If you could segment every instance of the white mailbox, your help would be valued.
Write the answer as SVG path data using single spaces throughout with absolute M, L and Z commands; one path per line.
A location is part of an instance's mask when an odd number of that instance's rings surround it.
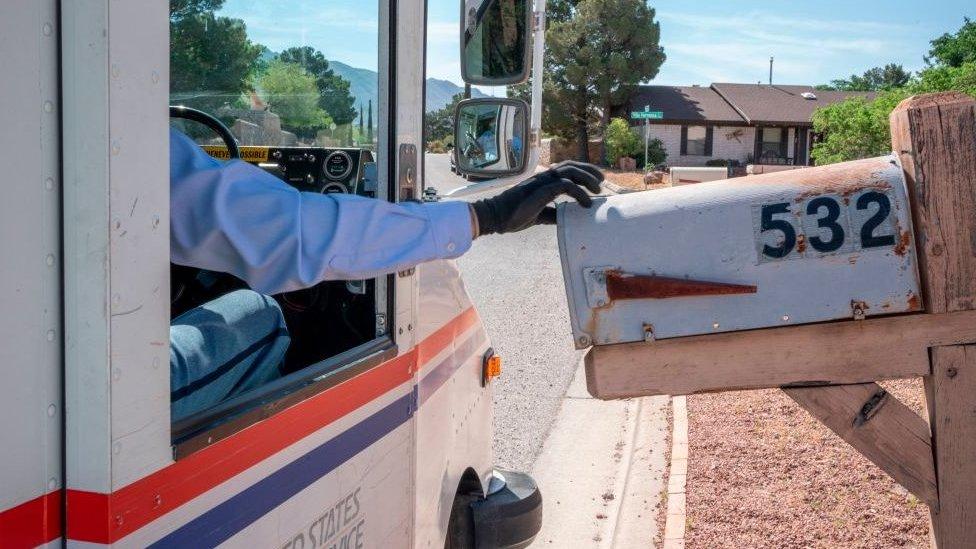
M 917 311 L 922 309 L 909 206 L 902 169 L 893 156 L 820 168 L 749 177 L 596 199 L 589 210 L 570 202 L 559 205 L 558 238 L 576 348 L 630 342 Z

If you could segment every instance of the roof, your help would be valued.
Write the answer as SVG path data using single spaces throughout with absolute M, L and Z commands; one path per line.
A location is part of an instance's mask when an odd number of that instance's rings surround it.
M 664 112 L 665 119 L 669 121 L 694 122 L 716 122 L 744 125 L 745 121 L 724 99 L 711 88 L 695 86 L 640 86 L 630 101 L 631 110 L 642 110 L 645 105 L 651 105 L 651 110 Z
M 875 98 L 875 92 L 858 92 L 818 90 L 811 86 L 719 83 L 714 83 L 710 87 L 690 86 L 639 86 L 629 105 L 629 110 L 641 110 L 648 104 L 655 111 L 663 111 L 665 118 L 651 123 L 708 123 L 726 125 L 755 125 L 759 124 L 801 126 L 810 126 L 813 113 L 816 109 L 854 97 Z M 812 99 L 803 97 L 803 93 L 813 93 Z
M 739 112 L 746 121 L 751 124 L 765 123 L 772 124 L 810 125 L 814 111 L 818 108 L 843 101 L 851 97 L 864 97 L 871 100 L 876 95 L 872 92 L 829 91 L 818 90 L 811 86 L 793 85 L 742 84 L 726 83 L 714 83 L 711 87 Z M 803 98 L 802 93 L 812 93 L 816 99 Z

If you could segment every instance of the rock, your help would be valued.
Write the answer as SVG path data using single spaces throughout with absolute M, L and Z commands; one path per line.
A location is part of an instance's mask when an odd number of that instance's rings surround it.
M 659 185 L 664 183 L 664 179 L 666 174 L 662 171 L 654 171 L 645 174 L 644 179 L 644 185 Z

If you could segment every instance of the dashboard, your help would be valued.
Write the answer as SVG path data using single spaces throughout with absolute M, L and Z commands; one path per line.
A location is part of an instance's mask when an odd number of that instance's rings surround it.
M 276 176 L 298 189 L 306 192 L 357 194 L 363 196 L 375 196 L 375 188 L 367 188 L 365 178 L 367 165 L 374 162 L 373 154 L 369 150 L 356 148 L 285 147 L 240 146 L 241 159 L 255 165 Z M 202 147 L 210 156 L 220 160 L 230 159 L 226 146 L 207 145 Z

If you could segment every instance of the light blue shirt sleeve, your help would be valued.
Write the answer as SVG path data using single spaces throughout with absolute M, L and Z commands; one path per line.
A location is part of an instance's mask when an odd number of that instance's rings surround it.
M 344 194 L 322 194 L 301 192 L 261 169 L 239 160 L 221 162 L 212 158 L 185 135 L 171 129 L 170 143 L 171 213 L 171 261 L 176 264 L 229 273 L 243 279 L 255 290 L 269 295 L 309 287 L 321 281 L 366 279 L 410 268 L 425 261 L 459 257 L 470 248 L 472 238 L 469 208 L 466 202 L 396 203 Z

